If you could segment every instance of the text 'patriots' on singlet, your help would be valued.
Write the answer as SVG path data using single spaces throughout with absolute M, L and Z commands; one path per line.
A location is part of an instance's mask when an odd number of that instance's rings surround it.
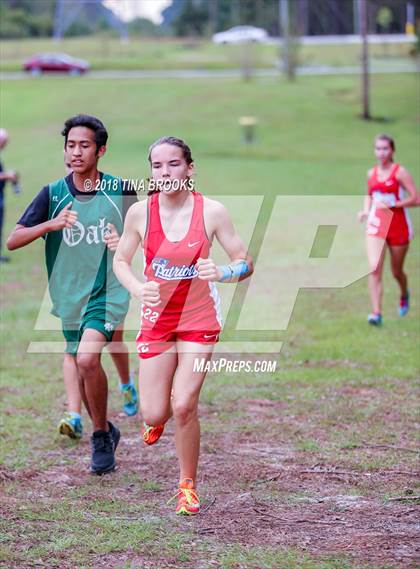
M 180 241 L 172 242 L 167 239 L 162 227 L 159 206 L 159 193 L 154 194 L 148 198 L 148 218 L 144 243 L 144 273 L 146 280 L 160 283 L 161 304 L 152 310 L 148 318 L 142 320 L 142 327 L 184 330 L 220 330 L 222 323 L 220 307 L 220 298 L 215 283 L 198 279 L 198 270 L 195 266 L 199 258 L 208 258 L 211 246 L 205 229 L 202 193 L 191 192 L 194 202 L 190 224 L 186 234 Z

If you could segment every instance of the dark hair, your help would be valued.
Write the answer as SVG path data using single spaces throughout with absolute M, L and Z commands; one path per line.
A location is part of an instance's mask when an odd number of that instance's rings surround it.
M 93 116 L 84 114 L 80 114 L 66 120 L 64 127 L 61 133 L 65 138 L 65 146 L 67 143 L 68 135 L 70 130 L 75 127 L 84 127 L 88 128 L 94 132 L 96 147 L 97 152 L 98 150 L 107 143 L 108 135 L 107 131 L 103 123 L 97 118 Z
M 395 152 L 395 143 L 394 139 L 390 136 L 386 134 L 380 134 L 376 136 L 375 140 L 384 140 L 388 142 L 392 150 Z
M 183 140 L 173 136 L 164 136 L 155 141 L 149 148 L 148 159 L 149 163 L 152 164 L 151 157 L 151 153 L 154 148 L 161 145 L 166 144 L 170 145 L 175 146 L 181 149 L 183 153 L 183 157 L 187 163 L 189 165 L 193 163 L 192 153 L 190 148 Z M 151 195 L 158 192 L 160 190 L 149 190 L 147 195 Z
M 172 136 L 164 136 L 155 141 L 149 148 L 149 152 L 148 157 L 149 163 L 151 163 L 151 153 L 154 148 L 158 146 L 163 144 L 167 144 L 181 148 L 183 152 L 183 156 L 186 161 L 188 165 L 193 163 L 193 160 L 190 147 L 182 140 L 176 137 Z

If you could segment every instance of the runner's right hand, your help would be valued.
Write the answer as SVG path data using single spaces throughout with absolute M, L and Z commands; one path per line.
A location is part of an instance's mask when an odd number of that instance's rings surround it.
M 72 202 L 71 202 L 65 206 L 56 217 L 51 220 L 51 230 L 56 231 L 72 227 L 77 220 L 78 212 L 69 210 L 72 206 Z
M 138 283 L 137 287 L 131 291 L 132 296 L 137 299 L 141 301 L 145 306 L 150 307 L 155 307 L 161 303 L 160 292 L 159 290 L 160 284 L 154 281 L 148 281 L 144 283 Z

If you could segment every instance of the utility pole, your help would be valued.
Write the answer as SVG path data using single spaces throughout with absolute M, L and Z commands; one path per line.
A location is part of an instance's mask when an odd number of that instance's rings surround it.
M 359 4 L 358 8 L 359 12 L 359 21 L 362 44 L 362 91 L 363 109 L 362 116 L 365 121 L 371 119 L 369 107 L 369 71 L 368 64 L 369 60 L 367 34 L 367 9 L 366 0 L 358 0 Z
M 208 0 L 209 26 L 210 24 L 210 35 L 212 35 L 217 32 L 218 9 L 218 0 Z
M 359 0 L 353 0 L 353 32 L 356 36 L 360 34 L 360 11 Z
M 290 29 L 289 6 L 289 0 L 279 0 L 279 12 L 280 26 L 283 42 L 282 54 L 283 58 L 283 62 L 284 70 L 289 80 L 294 80 L 294 66 L 292 61 L 291 46 Z
M 62 0 L 57 0 L 56 3 L 54 18 L 54 22 L 53 37 L 56 41 L 60 41 L 62 38 L 62 33 L 63 9 L 63 5 Z

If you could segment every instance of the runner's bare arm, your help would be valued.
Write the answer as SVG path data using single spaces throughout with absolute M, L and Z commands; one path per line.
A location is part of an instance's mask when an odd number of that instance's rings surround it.
M 208 210 L 207 222 L 210 226 L 210 234 L 215 236 L 229 257 L 231 262 L 227 265 L 216 266 L 212 259 L 199 259 L 197 263 L 197 268 L 199 272 L 199 278 L 203 280 L 226 282 L 236 282 L 241 281 L 249 277 L 253 272 L 253 261 L 246 248 L 242 240 L 236 231 L 226 207 L 222 204 L 212 200 L 208 200 Z
M 70 209 L 72 204 L 71 202 L 64 207 L 56 217 L 47 221 L 31 227 L 27 227 L 17 224 L 10 234 L 7 240 L 7 248 L 10 250 L 14 250 L 25 246 L 38 238 L 43 236 L 52 231 L 56 231 L 71 227 L 77 219 L 77 212 Z
M 368 217 L 370 211 L 372 200 L 371 196 L 367 193 L 364 198 L 364 203 L 363 210 L 359 211 L 358 216 L 359 221 L 362 222 Z M 373 172 L 373 169 L 370 169 L 367 174 L 367 179 L 368 181 Z
M 140 202 L 131 207 L 128 211 L 125 219 L 124 230 L 115 253 L 113 263 L 113 270 L 118 279 L 134 298 L 138 299 L 147 306 L 152 307 L 157 306 L 160 302 L 159 284 L 155 282 L 151 281 L 144 283 L 140 282 L 134 274 L 132 270 L 132 260 L 135 253 L 141 245 L 144 232 L 146 213 L 147 212 L 145 202 Z
M 409 197 L 405 199 L 397 201 L 394 207 L 400 208 L 418 206 L 418 192 L 414 181 L 410 173 L 404 168 L 401 166 L 397 173 L 397 178 L 401 185 L 408 193 Z

